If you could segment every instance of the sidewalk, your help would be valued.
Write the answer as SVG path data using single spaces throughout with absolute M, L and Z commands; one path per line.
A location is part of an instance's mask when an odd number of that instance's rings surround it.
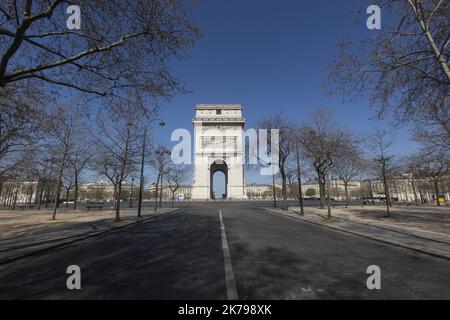
M 152 208 L 144 208 L 141 219 L 137 219 L 137 210 L 125 208 L 121 210 L 121 221 L 117 223 L 114 222 L 115 212 L 110 209 L 94 211 L 74 210 L 76 211 L 61 209 L 56 216 L 56 220 L 51 220 L 51 210 L 16 210 L 0 211 L 0 265 L 14 261 L 31 255 L 46 251 L 72 243 L 100 234 L 112 231 L 118 229 L 165 214 L 180 210 L 176 208 L 162 208 L 154 212 Z
M 264 210 L 283 215 L 306 222 L 364 237 L 370 239 L 406 248 L 429 254 L 443 258 L 450 259 L 450 210 L 447 208 L 432 208 L 430 213 L 430 208 L 393 208 L 391 218 L 384 218 L 385 214 L 383 208 L 377 207 L 362 207 L 336 208 L 332 209 L 332 218 L 327 220 L 327 210 L 321 210 L 317 208 L 305 207 L 305 216 L 299 216 L 299 207 L 290 207 L 288 212 L 273 208 L 263 208 Z

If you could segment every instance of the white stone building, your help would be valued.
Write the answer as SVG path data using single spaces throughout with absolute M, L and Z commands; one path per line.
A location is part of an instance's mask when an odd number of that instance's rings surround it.
M 196 112 L 193 120 L 195 141 L 194 154 L 194 170 L 192 196 L 192 200 L 205 200 L 214 198 L 213 187 L 214 174 L 218 171 L 224 172 L 225 180 L 225 192 L 224 197 L 230 199 L 245 199 L 244 180 L 244 161 L 243 130 L 245 123 L 245 119 L 243 118 L 241 105 L 231 105 L 213 104 L 211 105 L 197 105 L 195 109 Z

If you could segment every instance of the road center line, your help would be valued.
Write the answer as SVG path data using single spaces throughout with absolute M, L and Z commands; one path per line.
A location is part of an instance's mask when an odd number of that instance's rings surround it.
M 221 210 L 219 210 L 220 224 L 221 233 L 222 239 L 222 246 L 224 258 L 225 275 L 227 294 L 227 300 L 237 300 L 238 298 L 237 288 L 236 287 L 234 274 L 232 266 L 231 257 L 226 235 L 225 227 L 223 221 Z

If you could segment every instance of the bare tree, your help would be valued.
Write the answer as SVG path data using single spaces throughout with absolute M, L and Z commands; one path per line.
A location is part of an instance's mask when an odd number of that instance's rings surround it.
M 283 200 L 281 208 L 283 210 L 288 210 L 287 196 L 288 198 L 287 189 L 287 167 L 288 159 L 295 146 L 295 132 L 293 124 L 280 114 L 276 114 L 262 120 L 259 125 L 260 129 L 273 130 L 279 130 L 279 137 L 278 142 L 274 141 L 270 138 L 268 142 L 268 149 L 271 150 L 276 143 L 275 150 L 278 150 L 278 167 L 282 182 L 282 196 Z M 272 168 L 274 165 L 272 162 L 271 164 Z M 276 198 L 274 194 L 274 202 Z
M 84 120 L 80 111 L 77 107 L 67 106 L 57 107 L 53 116 L 48 123 L 47 128 L 49 142 L 53 147 L 55 158 L 58 163 L 58 171 L 56 193 L 55 192 L 56 197 L 53 211 L 52 220 L 56 219 L 56 213 L 59 206 L 63 175 L 70 158 L 71 153 L 75 146 L 84 125 Z
M 38 210 L 40 211 L 44 195 L 44 191 L 48 188 L 48 186 L 54 178 L 54 175 L 56 171 L 56 164 L 52 160 L 50 151 L 46 147 L 45 149 L 41 147 L 35 151 L 30 157 L 30 164 L 32 175 L 37 181 L 37 191 L 36 193 L 37 197 L 36 202 L 38 206 Z
M 348 151 L 348 144 L 352 141 L 350 133 L 340 128 L 337 123 L 333 121 L 331 113 L 324 109 L 318 109 L 313 116 L 312 124 L 302 126 L 297 133 L 298 140 L 301 145 L 303 154 L 309 159 L 317 174 L 319 186 L 320 202 L 320 206 L 323 210 L 326 204 L 328 209 L 328 217 L 331 218 L 331 210 L 329 198 L 328 185 L 329 176 L 330 172 L 334 166 L 337 158 L 344 156 Z
M 41 130 L 43 119 L 47 118 L 41 93 L 30 86 L 23 88 L 0 88 L 0 176 L 6 174 L 26 158 L 26 155 L 33 151 L 42 134 Z M 45 103 L 49 104 L 48 99 Z
M 393 140 L 388 131 L 379 129 L 367 138 L 369 141 L 368 145 L 369 147 L 368 151 L 371 156 L 372 162 L 372 167 L 376 174 L 381 178 L 386 199 L 386 203 L 387 217 L 390 217 L 390 207 L 392 207 L 390 191 L 390 180 L 398 170 L 400 164 L 395 155 L 391 153 L 391 148 L 393 144 Z
M 430 150 L 424 149 L 420 153 L 420 158 L 422 159 L 420 167 L 420 171 L 422 176 L 428 179 L 433 186 L 436 197 L 436 203 L 439 207 L 441 204 L 439 200 L 440 190 L 440 186 L 444 181 L 446 176 L 450 175 L 450 159 L 449 155 L 441 150 L 437 149 Z
M 353 144 L 357 141 L 348 141 L 347 152 L 336 161 L 333 171 L 340 180 L 342 180 L 344 187 L 346 203 L 346 207 L 348 207 L 350 200 L 348 189 L 349 183 L 356 177 L 361 174 L 364 166 L 364 162 L 361 157 L 361 155 L 356 145 Z
M 99 131 L 94 141 L 97 147 L 98 154 L 95 158 L 94 165 L 99 173 L 105 175 L 114 186 L 114 197 L 115 219 L 116 223 L 120 221 L 120 204 L 122 193 L 122 183 L 135 168 L 138 162 L 139 150 L 139 146 L 141 139 L 141 132 L 134 126 L 134 122 L 139 120 L 139 114 L 134 109 L 130 110 L 124 106 L 118 105 L 112 114 L 100 114 L 97 118 L 97 122 L 99 126 Z
M 416 123 L 419 137 L 448 148 L 450 144 L 450 70 L 449 66 L 450 48 L 450 20 L 448 15 L 450 2 L 442 0 L 382 0 L 377 3 L 382 9 L 384 15 L 391 15 L 392 24 L 389 24 L 388 19 L 384 19 L 382 29 L 372 32 L 374 36 L 360 41 L 347 41 L 339 45 L 340 53 L 330 68 L 330 79 L 333 83 L 333 91 L 340 91 L 347 97 L 365 98 L 369 95 L 373 104 L 379 106 L 377 114 L 381 117 L 392 111 L 399 123 L 412 122 Z
M 55 201 L 53 220 L 56 216 L 65 171 L 69 164 L 75 171 L 75 209 L 77 197 L 79 172 L 84 168 L 87 160 L 73 154 L 71 150 L 71 140 L 77 133 L 67 121 L 67 112 L 57 108 L 50 101 L 69 91 L 80 93 L 80 97 L 87 97 L 86 93 L 109 98 L 108 103 L 113 104 L 116 96 L 127 100 L 130 91 L 135 91 L 147 99 L 168 98 L 177 92 L 183 91 L 183 86 L 166 65 L 170 58 L 186 58 L 186 51 L 200 35 L 199 31 L 189 20 L 186 10 L 187 3 L 176 0 L 145 0 L 129 1 L 115 0 L 107 1 L 97 0 L 81 2 L 82 27 L 79 31 L 61 27 L 67 17 L 65 9 L 74 2 L 66 0 L 43 1 L 39 0 L 5 0 L 0 5 L 0 178 L 23 161 L 26 153 L 32 152 L 40 140 L 54 145 L 53 151 L 58 154 L 51 159 L 59 164 L 56 190 L 50 190 L 46 183 L 46 197 L 54 193 Z M 45 129 L 45 137 L 41 137 L 41 128 Z
M 158 121 L 160 127 L 165 126 L 165 122 L 160 118 L 154 118 L 157 114 L 157 110 L 148 108 L 144 106 L 140 97 L 141 96 L 137 96 L 137 102 L 143 111 L 143 117 L 141 117 L 140 125 L 142 134 L 142 143 L 140 147 L 141 151 L 141 162 L 139 184 L 138 206 L 137 215 L 139 217 L 141 217 L 142 205 L 144 189 L 145 184 L 144 181 L 144 168 L 147 162 L 149 155 L 148 149 L 150 149 L 149 136 L 151 125 L 154 121 Z
M 186 168 L 172 166 L 167 169 L 166 179 L 167 185 L 171 193 L 171 207 L 173 207 L 175 198 L 175 194 L 183 182 L 186 176 Z
M 157 177 L 155 187 L 155 194 L 154 211 L 158 210 L 157 209 L 158 199 L 158 193 L 159 191 L 159 206 L 162 207 L 163 182 L 164 176 L 171 161 L 170 156 L 170 150 L 163 146 L 159 146 L 154 152 L 150 160 L 151 166 L 155 169 L 157 173 Z
M 66 204 L 65 207 L 68 208 L 69 206 L 70 195 L 70 191 L 74 188 L 74 176 L 73 169 L 71 166 L 67 166 L 65 169 L 62 179 L 62 188 L 64 189 L 65 193 L 65 200 Z
M 69 158 L 69 164 L 72 168 L 73 176 L 74 197 L 73 210 L 77 210 L 77 206 L 79 187 L 79 181 L 81 172 L 85 169 L 91 159 L 92 159 L 93 155 L 87 146 L 89 142 L 84 140 L 79 140 L 76 145 L 74 149 L 73 149 Z
M 182 3 L 176 0 L 143 0 L 129 1 L 115 0 L 105 1 L 99 0 L 85 1 L 81 3 L 82 21 L 81 31 L 61 27 L 61 19 L 65 23 L 67 6 L 74 4 L 68 0 L 37 1 L 29 0 L 5 0 L 0 5 L 0 88 L 25 80 L 70 88 L 86 93 L 92 93 L 104 96 L 108 94 L 119 95 L 121 90 L 131 88 L 137 89 L 146 94 L 162 96 L 169 96 L 179 88 L 178 80 L 170 74 L 166 64 L 169 57 L 184 58 L 184 48 L 191 46 L 200 34 L 197 28 L 190 23 Z
M 23 194 L 24 193 L 29 192 L 28 187 L 33 186 L 23 182 L 28 178 L 30 173 L 30 169 L 27 162 L 22 162 L 11 170 L 8 175 L 7 192 L 5 199 L 5 205 L 11 207 L 12 210 L 15 210 L 19 200 L 19 193 Z M 23 197 L 20 201 L 23 202 Z
M 93 157 L 94 151 L 90 142 L 89 137 L 91 133 L 88 127 L 88 123 L 85 118 L 80 115 L 80 118 L 75 129 L 73 134 L 74 136 L 71 148 L 68 159 L 68 170 L 73 176 L 74 200 L 73 206 L 73 210 L 76 210 L 77 206 L 79 187 L 79 182 L 82 171 L 89 165 Z
M 292 199 L 293 198 L 295 197 L 295 191 L 297 191 L 296 185 L 295 187 L 294 185 L 295 181 L 297 178 L 297 169 L 295 168 L 289 163 L 286 167 L 286 174 L 288 190 L 288 198 Z
M 423 160 L 418 154 L 411 154 L 404 159 L 405 172 L 407 176 L 408 181 L 411 185 L 413 190 L 415 204 L 418 206 L 419 202 L 418 194 L 419 192 L 421 202 L 422 201 L 422 197 L 420 189 L 419 179 L 423 178 L 421 176 L 422 172 L 421 171 Z

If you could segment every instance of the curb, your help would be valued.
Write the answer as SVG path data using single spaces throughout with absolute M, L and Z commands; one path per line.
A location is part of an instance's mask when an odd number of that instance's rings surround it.
M 380 229 L 412 237 L 425 240 L 447 245 L 450 245 L 450 243 L 446 241 L 440 240 L 435 239 L 418 235 L 405 232 L 383 226 L 382 226 L 368 222 L 362 222 L 354 221 L 340 217 L 333 217 L 333 219 L 342 221 L 343 222 L 348 222 L 362 225 Z M 319 215 L 321 214 L 313 213 L 320 217 L 325 219 L 327 218 L 323 215 Z M 298 212 L 297 212 L 293 210 L 288 210 L 291 212 L 298 215 Z
M 66 246 L 70 244 L 82 241 L 86 239 L 118 230 L 129 226 L 169 214 L 177 212 L 181 210 L 181 208 L 178 208 L 171 211 L 148 217 L 122 225 L 95 232 L 82 234 L 78 236 L 71 236 L 63 238 L 60 238 L 60 240 L 68 239 L 76 237 L 75 239 L 67 241 L 50 246 L 32 251 L 26 253 L 0 260 L 0 266 L 3 265 L 8 264 L 12 262 L 43 253 L 51 251 L 58 248 Z
M 294 220 L 312 224 L 318 226 L 324 227 L 330 229 L 346 233 L 365 238 L 370 240 L 377 241 L 382 243 L 391 245 L 411 250 L 446 260 L 450 260 L 450 256 L 448 256 L 428 251 L 418 248 L 386 240 L 369 236 L 365 234 L 352 231 L 336 227 L 323 224 L 316 222 L 306 220 L 295 217 L 289 216 L 285 214 L 265 208 L 261 208 L 262 210 L 283 216 Z M 434 240 L 429 240 L 432 241 Z

